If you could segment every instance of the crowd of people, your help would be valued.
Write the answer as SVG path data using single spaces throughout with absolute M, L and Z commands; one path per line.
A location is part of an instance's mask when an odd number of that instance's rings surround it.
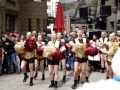
M 62 70 L 63 74 L 62 83 L 66 82 L 67 75 L 67 70 L 73 70 L 73 77 L 74 79 L 72 87 L 74 90 L 80 82 L 81 83 L 84 84 L 85 82 L 89 82 L 89 76 L 92 71 L 99 71 L 102 73 L 106 72 L 106 79 L 114 78 L 113 77 L 114 73 L 111 67 L 112 59 L 119 47 L 120 36 L 120 32 L 118 29 L 117 33 L 113 32 L 109 35 L 105 32 L 101 32 L 101 36 L 99 39 L 95 33 L 90 41 L 89 39 L 88 39 L 85 32 L 83 30 L 79 29 L 75 32 L 74 32 L 67 34 L 66 30 L 63 34 L 59 32 L 51 32 L 51 34 L 47 34 L 42 32 L 37 33 L 36 31 L 28 32 L 26 34 L 26 38 L 24 35 L 20 35 L 16 32 L 8 34 L 1 34 L 0 41 L 0 75 L 4 74 L 5 73 L 9 74 L 14 73 L 14 72 L 18 74 L 23 73 L 24 75 L 23 82 L 27 82 L 25 81 L 30 77 L 30 79 L 29 86 L 33 86 L 33 79 L 37 78 L 40 70 L 41 72 L 41 80 L 45 80 L 45 67 L 48 67 L 48 69 L 51 81 L 49 87 L 49 88 L 54 87 L 54 88 L 58 88 L 58 77 L 59 77 L 58 73 L 60 69 Z M 26 73 L 29 71 L 30 72 L 30 76 Z

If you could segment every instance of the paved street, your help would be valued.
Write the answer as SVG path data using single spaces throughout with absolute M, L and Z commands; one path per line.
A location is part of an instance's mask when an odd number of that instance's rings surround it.
M 50 82 L 50 77 L 49 79 L 48 71 L 46 71 L 46 79 L 45 81 L 41 81 L 40 76 L 36 79 L 38 80 L 34 80 L 34 86 L 30 87 L 29 84 L 29 80 L 25 83 L 22 82 L 23 76 L 22 74 L 18 75 L 14 74 L 10 75 L 6 75 L 0 76 L 0 90 L 54 90 L 53 88 L 49 89 L 48 86 Z M 59 86 L 58 84 L 59 88 L 56 90 L 68 90 L 66 89 L 72 90 L 71 87 L 73 83 L 72 71 L 70 72 L 68 72 L 67 75 L 67 82 L 63 84 L 64 83 L 61 83 L 62 76 L 62 72 L 59 73 Z M 105 79 L 105 74 L 100 74 L 102 73 L 94 72 L 96 73 L 92 73 L 90 76 L 89 80 L 92 82 L 99 81 L 101 79 Z

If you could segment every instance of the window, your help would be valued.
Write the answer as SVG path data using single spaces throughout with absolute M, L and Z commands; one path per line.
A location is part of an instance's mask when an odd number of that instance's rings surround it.
M 37 21 L 37 31 L 40 31 L 40 19 L 35 20 Z
M 6 0 L 8 4 L 13 5 L 11 6 L 16 6 L 16 4 L 15 0 Z
M 43 32 L 46 28 L 46 21 L 47 20 L 43 19 Z
M 101 5 L 105 5 L 105 0 L 101 0 Z
M 30 18 L 28 18 L 28 31 L 32 31 L 32 19 Z
M 6 31 L 9 32 L 13 32 L 14 31 L 15 23 L 14 24 L 15 20 L 14 16 L 8 16 L 10 15 L 6 16 Z

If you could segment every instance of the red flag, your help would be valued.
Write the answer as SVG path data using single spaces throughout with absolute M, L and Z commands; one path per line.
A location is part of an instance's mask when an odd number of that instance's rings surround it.
M 59 1 L 58 4 L 57 9 L 56 16 L 54 24 L 54 29 L 56 32 L 60 32 L 63 33 L 64 31 L 64 19 L 63 12 L 62 5 Z

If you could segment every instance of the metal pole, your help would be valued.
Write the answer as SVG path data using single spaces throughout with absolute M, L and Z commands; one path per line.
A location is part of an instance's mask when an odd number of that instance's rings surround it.
M 116 12 L 113 14 L 115 14 L 114 21 L 114 32 L 117 32 L 117 9 Z

